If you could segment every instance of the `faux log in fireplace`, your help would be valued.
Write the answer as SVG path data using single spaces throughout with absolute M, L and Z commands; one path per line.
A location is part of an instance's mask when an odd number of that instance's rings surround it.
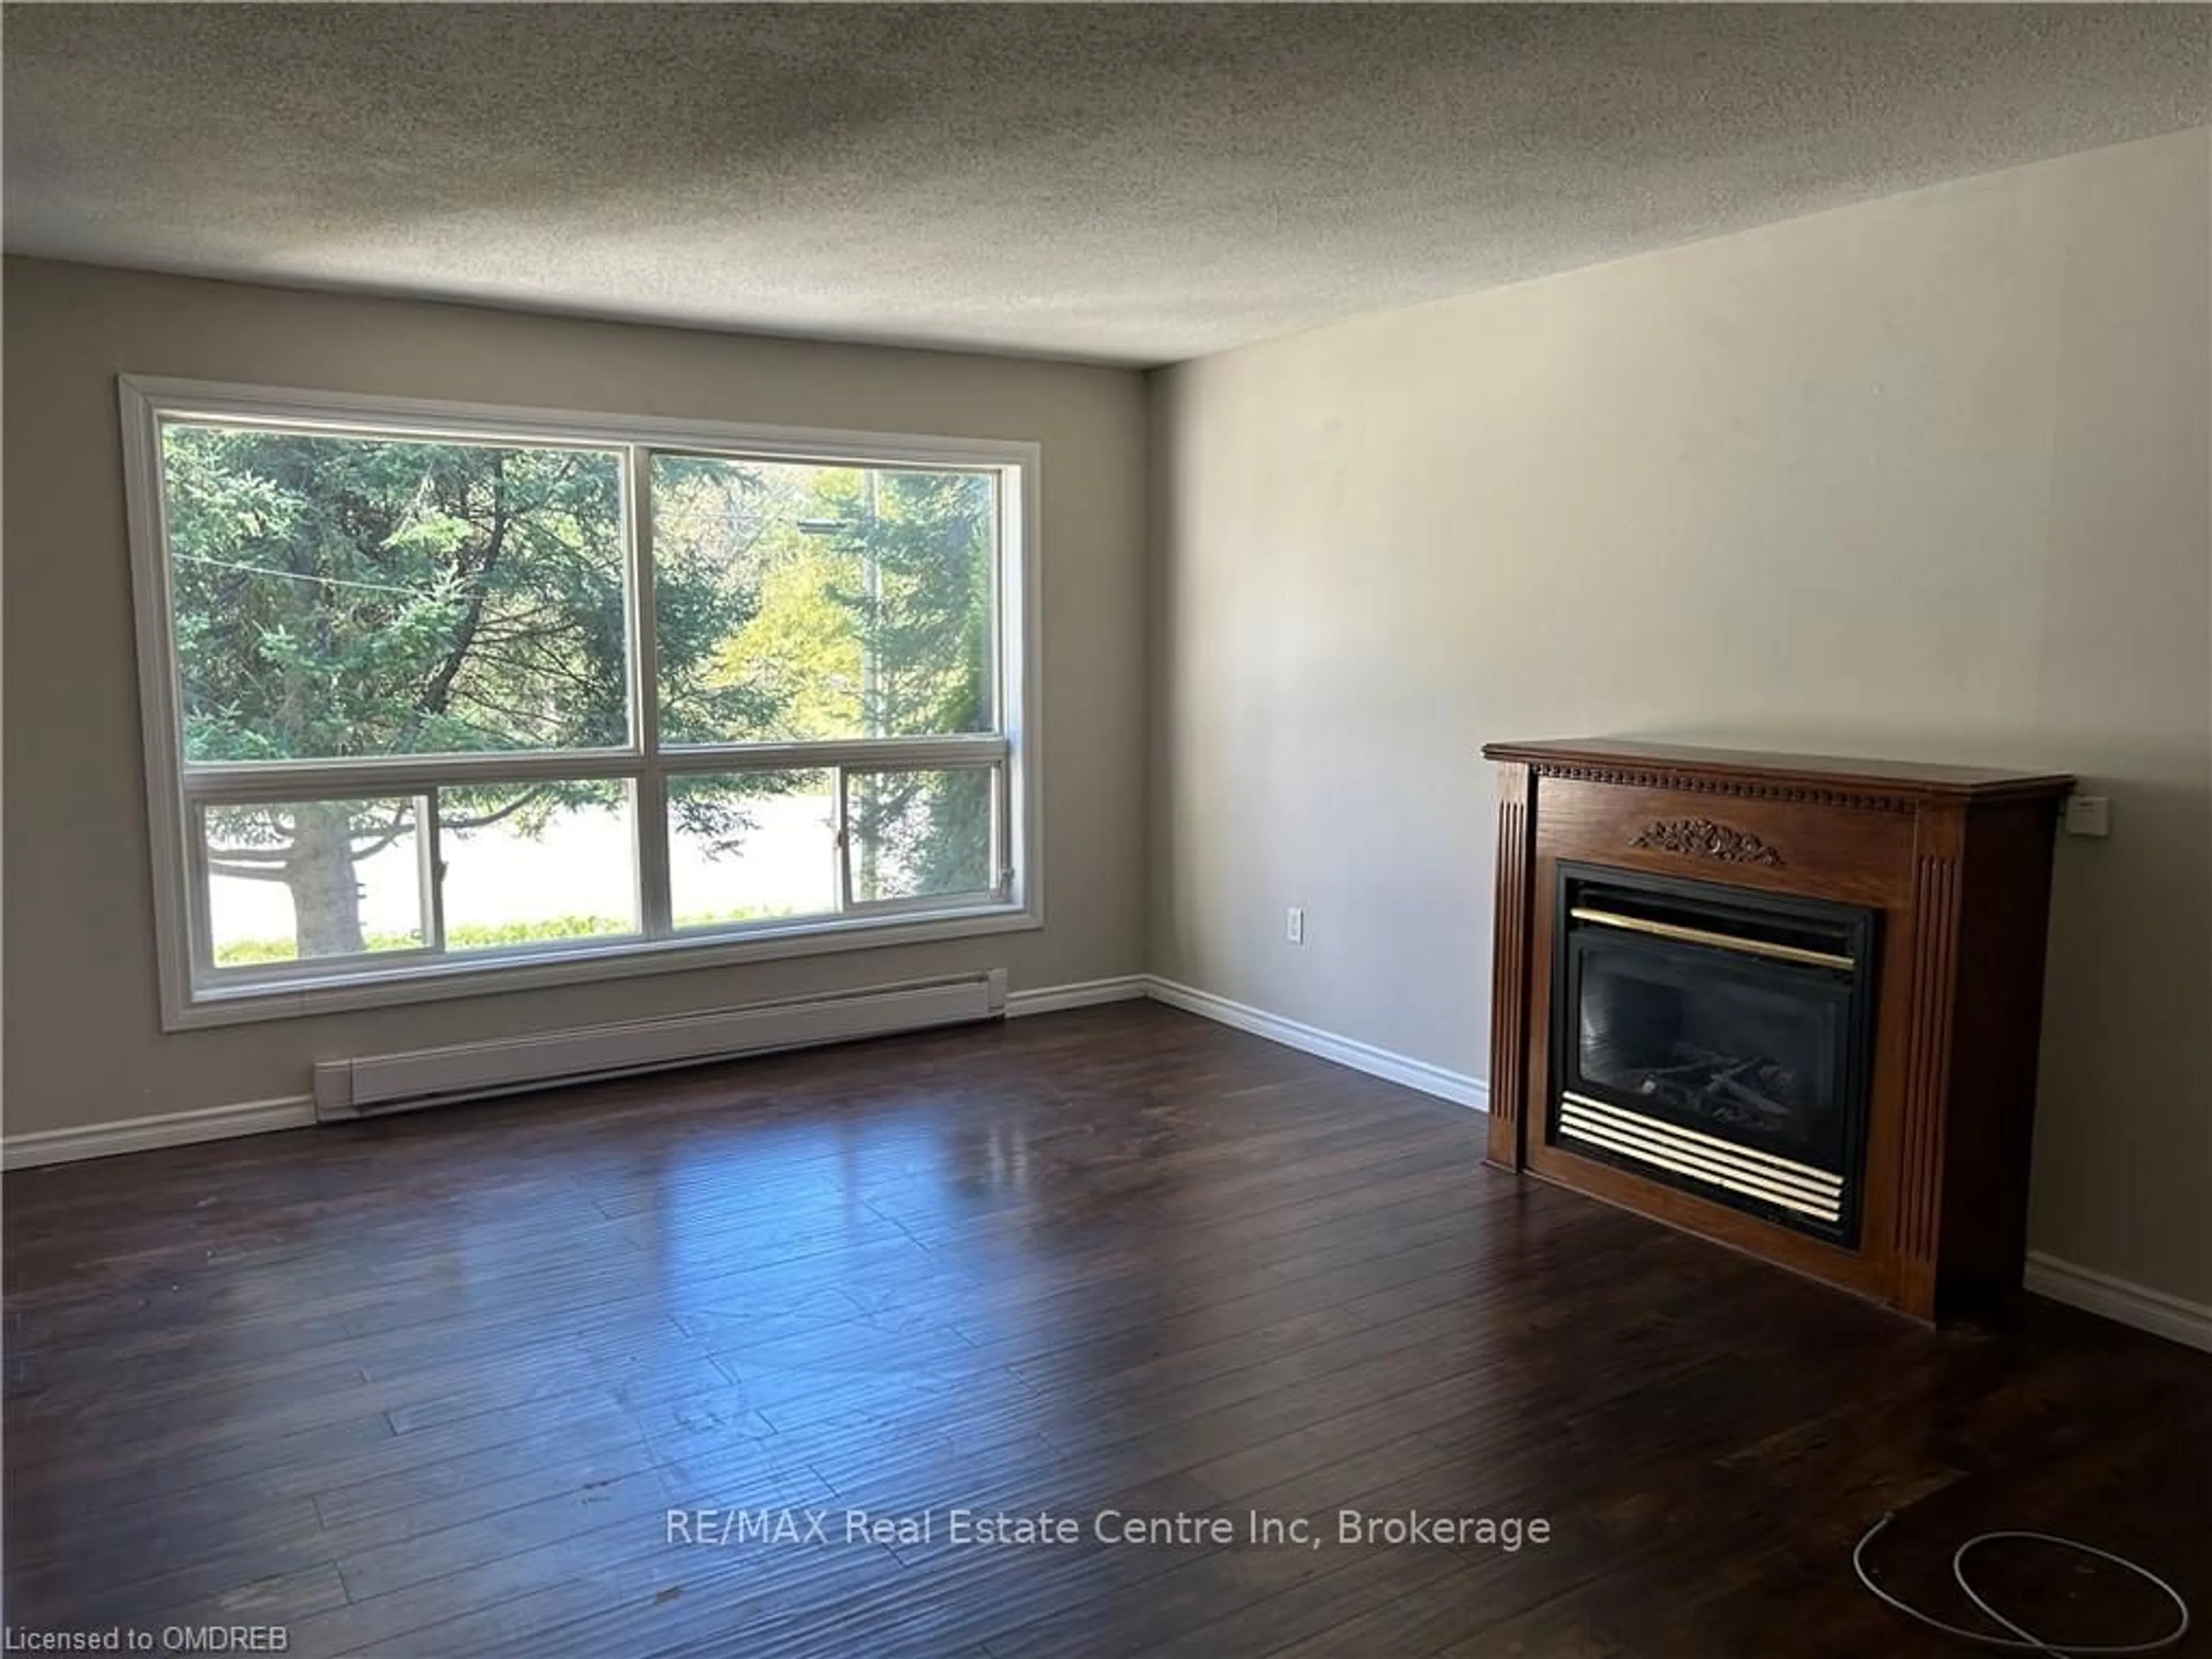
M 2068 776 L 1751 753 L 1596 740 L 1487 744 L 1500 770 L 1489 1158 L 1874 1297 L 1926 1321 L 1988 1309 L 2021 1280 L 2052 839 Z

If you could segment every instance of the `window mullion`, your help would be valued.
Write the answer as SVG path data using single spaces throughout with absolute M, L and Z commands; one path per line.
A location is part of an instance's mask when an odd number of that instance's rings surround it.
M 215 969 L 215 952 L 206 810 L 196 803 L 185 802 L 181 810 L 185 835 L 182 849 L 185 870 L 184 918 L 187 932 L 188 968 L 195 981 Z
M 627 580 L 630 592 L 630 686 L 634 734 L 646 761 L 633 793 L 636 827 L 635 864 L 641 927 L 647 939 L 665 939 L 672 933 L 667 787 L 659 757 L 657 639 L 651 494 L 652 452 L 641 444 L 627 448 Z
M 1001 765 L 992 769 L 988 864 L 994 896 L 1002 902 L 1011 896 L 1014 872 L 1008 842 L 1010 794 L 1007 769 Z
M 364 761 L 307 761 L 192 766 L 182 771 L 179 791 L 186 802 L 233 802 L 412 795 L 430 787 L 553 782 L 627 777 L 638 770 L 638 757 L 626 751 L 545 750 L 420 757 L 381 757 Z
M 635 781 L 634 807 L 636 822 L 636 866 L 640 921 L 644 937 L 664 939 L 672 933 L 669 860 L 668 798 L 666 776 L 658 766 L 649 763 Z
M 441 841 L 442 792 L 434 788 L 416 796 L 419 909 L 422 920 L 425 948 L 441 954 L 446 947 L 443 892 L 444 864 Z
M 833 768 L 834 813 L 834 842 L 836 855 L 836 903 L 837 914 L 842 915 L 853 910 L 850 813 L 848 809 L 849 769 L 842 764 Z
M 951 736 L 874 738 L 809 738 L 781 742 L 691 746 L 672 749 L 659 758 L 669 771 L 708 774 L 811 769 L 843 765 L 866 770 L 927 769 L 943 767 L 981 766 L 1005 763 L 1012 747 L 1005 734 L 988 732 Z

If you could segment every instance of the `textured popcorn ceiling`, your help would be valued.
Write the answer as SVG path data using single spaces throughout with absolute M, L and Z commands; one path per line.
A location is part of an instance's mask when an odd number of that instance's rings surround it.
M 1169 362 L 1339 318 L 1591 264 L 1953 178 L 2203 123 L 2212 110 L 2212 11 L 2184 6 L 1313 7 L 15 6 L 5 14 L 5 237 L 9 250 L 116 264 L 822 337 L 945 344 L 1133 363 Z

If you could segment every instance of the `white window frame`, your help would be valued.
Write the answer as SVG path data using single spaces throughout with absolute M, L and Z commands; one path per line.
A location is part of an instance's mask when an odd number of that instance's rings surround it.
M 1038 714 L 1040 446 L 1032 441 L 801 428 L 285 389 L 126 374 L 118 376 L 162 1024 L 180 1030 L 1037 928 L 1043 925 Z M 631 732 L 625 745 L 603 750 L 185 766 L 184 763 L 159 427 L 167 416 L 362 434 L 606 447 L 624 455 Z M 998 731 L 975 736 L 659 748 L 647 473 L 655 452 L 722 454 L 737 459 L 992 469 L 1000 482 L 997 583 Z M 421 796 L 441 784 L 633 778 L 641 934 L 428 957 L 398 951 L 324 966 L 268 969 L 246 980 L 212 966 L 197 816 L 204 805 L 374 794 Z M 672 775 L 801 767 L 866 769 L 872 762 L 900 768 L 990 763 L 1000 768 L 997 894 L 861 907 L 835 916 L 676 932 L 668 914 L 665 781 Z M 417 848 L 434 858 L 431 826 L 417 823 Z M 423 888 L 428 929 L 439 885 Z

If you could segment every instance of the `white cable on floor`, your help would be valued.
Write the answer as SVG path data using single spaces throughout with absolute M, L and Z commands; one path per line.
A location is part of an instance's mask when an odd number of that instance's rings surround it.
M 2039 1654 L 2050 1659 L 2086 1659 L 2089 1656 L 2149 1655 L 2177 1645 L 2191 1628 L 2191 1611 L 2185 1599 L 2171 1584 L 2142 1565 L 2122 1556 L 2063 1536 L 2027 1531 L 2006 1530 L 1981 1533 L 1966 1539 L 1951 1558 L 1954 1579 L 1976 1608 L 2012 1634 L 2010 1638 L 1994 1636 L 1946 1623 L 1908 1604 L 1875 1583 L 1863 1559 L 1869 1545 L 1894 1519 L 1893 1513 L 1882 1516 L 1863 1536 L 1852 1553 L 1852 1568 L 1863 1587 L 1891 1608 L 1935 1631 L 1990 1650 Z M 2063 1648 L 2041 1639 L 1992 1606 L 1970 1583 L 1966 1569 L 1966 1558 L 1976 1547 L 2005 1540 L 2038 1541 L 2119 1565 L 2157 1589 L 2172 1602 L 2179 1619 L 2174 1630 L 2152 1641 L 2120 1644 L 2069 1644 Z

